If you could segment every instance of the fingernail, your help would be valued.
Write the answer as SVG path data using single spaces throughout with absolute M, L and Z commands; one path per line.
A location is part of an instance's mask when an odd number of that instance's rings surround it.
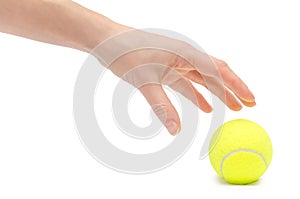
M 242 89 L 243 91 L 242 93 L 244 94 L 240 94 L 243 96 L 240 96 L 244 101 L 249 102 L 253 102 L 255 101 L 255 97 L 253 93 L 252 93 L 246 85 L 243 85 Z
M 247 97 L 247 99 L 245 99 L 245 101 L 250 102 L 254 102 L 255 100 L 255 96 L 251 93 L 253 92 L 250 92 Z
M 171 133 L 169 134 L 176 135 L 177 134 L 179 130 L 176 122 L 172 120 L 170 122 L 169 120 L 166 124 L 166 126 L 167 130 Z
M 255 102 L 255 98 L 253 97 L 249 98 L 251 97 L 246 98 L 244 97 L 240 97 L 243 101 L 248 102 L 250 103 Z

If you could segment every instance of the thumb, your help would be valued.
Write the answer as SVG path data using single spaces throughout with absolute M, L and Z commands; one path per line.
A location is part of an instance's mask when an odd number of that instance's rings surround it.
M 171 135 L 176 135 L 180 130 L 180 120 L 178 114 L 176 110 L 167 96 L 165 92 L 160 84 L 147 84 L 139 88 L 139 89 L 146 99 L 151 106 L 153 110 L 160 120 L 164 125 L 167 129 Z

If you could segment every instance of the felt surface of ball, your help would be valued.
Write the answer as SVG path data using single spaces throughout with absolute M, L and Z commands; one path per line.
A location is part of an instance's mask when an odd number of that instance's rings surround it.
M 221 178 L 225 179 L 228 183 L 235 184 L 248 184 L 257 181 L 264 173 L 270 164 L 272 157 L 272 144 L 270 138 L 265 130 L 259 125 L 249 120 L 242 119 L 238 119 L 227 122 L 218 128 L 211 139 L 210 146 L 210 151 L 209 155 L 210 161 L 214 169 Z

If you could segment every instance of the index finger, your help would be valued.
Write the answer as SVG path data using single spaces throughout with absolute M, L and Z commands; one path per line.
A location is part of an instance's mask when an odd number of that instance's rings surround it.
M 223 61 L 216 58 L 212 57 L 216 63 L 224 83 L 237 97 L 246 102 L 255 102 L 255 98 L 253 94 L 248 87 L 231 69 L 227 64 L 227 63 Z

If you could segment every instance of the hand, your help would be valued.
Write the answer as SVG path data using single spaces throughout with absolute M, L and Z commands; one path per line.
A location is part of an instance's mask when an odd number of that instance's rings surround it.
M 157 115 L 173 136 L 180 130 L 180 121 L 177 113 L 164 91 L 162 85 L 167 85 L 177 91 L 190 100 L 205 112 L 210 112 L 212 108 L 203 97 L 193 86 L 191 81 L 201 84 L 217 96 L 232 110 L 240 110 L 242 106 L 240 102 L 249 107 L 256 105 L 254 96 L 238 76 L 233 73 L 226 63 L 197 50 L 190 45 L 182 41 L 158 35 L 132 29 L 114 22 L 106 17 L 87 9 L 72 1 L 49 1 L 29 0 L 25 2 L 16 0 L 0 0 L 0 31 L 44 42 L 73 48 L 94 54 L 107 67 L 115 74 L 138 88 L 148 101 Z M 94 47 L 100 43 L 100 47 Z M 119 58 L 119 54 L 125 54 Z
M 139 89 L 151 106 L 153 110 L 172 135 L 177 134 L 180 130 L 180 120 L 177 112 L 164 91 L 162 85 L 166 85 L 180 93 L 191 101 L 204 112 L 211 112 L 212 108 L 202 95 L 196 89 L 191 82 L 201 84 L 217 96 L 232 110 L 237 111 L 242 108 L 241 102 L 246 106 L 251 107 L 255 105 L 255 98 L 244 82 L 233 72 L 225 62 L 216 58 L 199 51 L 190 45 L 182 41 L 163 36 L 137 30 L 130 29 L 105 41 L 95 48 L 92 53 L 107 67 L 116 75 Z

